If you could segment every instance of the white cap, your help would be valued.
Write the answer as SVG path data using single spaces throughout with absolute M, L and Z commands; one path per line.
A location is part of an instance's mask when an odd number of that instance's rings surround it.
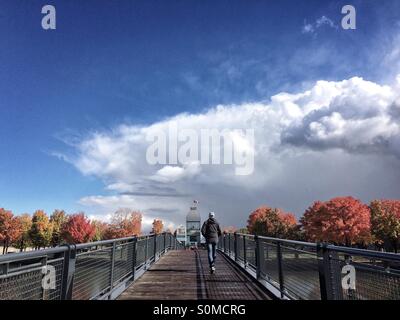
M 215 217 L 215 213 L 213 212 L 209 212 L 209 218 L 214 218 Z

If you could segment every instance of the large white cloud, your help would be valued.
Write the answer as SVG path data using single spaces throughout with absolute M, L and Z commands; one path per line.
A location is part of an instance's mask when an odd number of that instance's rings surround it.
M 80 202 L 94 212 L 106 213 L 119 207 L 129 206 L 143 211 L 150 217 L 160 217 L 171 223 L 181 223 L 191 199 L 199 199 L 202 210 L 216 210 L 224 224 L 244 225 L 249 211 L 256 206 L 266 203 L 294 211 L 299 215 L 314 200 L 349 194 L 360 197 L 366 201 L 376 197 L 400 197 L 400 85 L 398 81 L 390 85 L 382 85 L 355 77 L 339 82 L 318 81 L 309 90 L 295 94 L 281 93 L 274 96 L 267 102 L 249 103 L 238 105 L 220 105 L 199 114 L 184 113 L 147 126 L 121 125 L 110 131 L 94 132 L 76 145 L 76 155 L 71 161 L 83 174 L 96 176 L 104 181 L 111 194 L 84 197 Z M 146 151 L 150 144 L 145 138 L 161 131 L 167 133 L 172 123 L 180 129 L 193 129 L 199 132 L 203 129 L 254 129 L 255 149 L 255 167 L 253 175 L 243 176 L 235 175 L 235 165 L 202 165 L 197 162 L 181 164 L 150 165 L 146 160 Z M 233 138 L 247 150 L 249 145 L 245 137 Z M 205 147 L 205 141 L 199 141 L 200 149 Z

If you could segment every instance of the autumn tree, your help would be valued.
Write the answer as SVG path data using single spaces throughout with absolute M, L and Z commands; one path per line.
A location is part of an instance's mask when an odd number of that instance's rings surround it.
M 229 227 L 224 227 L 223 229 L 223 233 L 235 233 L 237 230 L 238 229 L 232 226 L 227 226 Z
M 92 241 L 99 241 L 105 239 L 105 235 L 107 231 L 108 227 L 108 223 L 97 220 L 92 220 L 91 223 L 94 228 L 95 231 L 94 234 Z
M 3 208 L 0 208 L 0 240 L 3 244 L 3 254 L 7 253 L 9 248 L 10 244 L 16 241 L 20 236 L 22 231 L 21 229 L 21 225 L 20 221 L 18 217 L 14 217 L 12 212 Z
M 54 247 L 60 245 L 61 241 L 61 231 L 64 224 L 65 223 L 66 223 L 68 219 L 64 210 L 55 210 L 50 217 L 50 221 L 52 225 L 52 232 L 51 245 Z
M 371 230 L 372 234 L 379 243 L 384 245 L 388 249 L 393 248 L 397 254 L 399 246 L 400 238 L 400 200 L 375 200 L 370 203 L 371 217 Z
M 152 229 L 151 233 L 154 234 L 159 234 L 163 232 L 163 224 L 162 220 L 156 219 L 155 218 L 152 224 Z
M 29 232 L 29 236 L 33 246 L 37 249 L 44 248 L 49 246 L 51 242 L 52 232 L 52 225 L 46 213 L 42 210 L 38 210 L 33 213 L 32 219 L 32 223 L 31 228 Z
M 351 197 L 338 197 L 325 202 L 317 201 L 310 207 L 306 211 L 301 221 L 303 227 L 307 238 L 312 241 L 325 241 L 348 246 L 355 244 L 365 244 L 371 241 L 370 226 L 370 209 L 360 201 Z
M 21 229 L 21 233 L 18 239 L 17 238 L 13 244 L 14 247 L 19 248 L 21 252 L 31 245 L 30 235 L 30 231 L 32 226 L 32 217 L 28 214 L 22 214 L 22 215 L 18 217 L 20 222 Z
M 61 231 L 61 236 L 64 241 L 68 243 L 85 243 L 91 241 L 95 234 L 95 227 L 91 224 L 90 220 L 86 217 L 84 213 L 80 212 L 82 213 L 77 213 L 69 216 L 67 221 L 63 225 Z
M 247 229 L 251 234 L 273 237 L 280 238 L 288 238 L 292 230 L 296 225 L 296 219 L 293 214 L 287 213 L 277 208 L 272 208 L 265 206 L 263 206 L 258 208 L 249 215 Z
M 111 239 L 122 238 L 126 237 L 137 236 L 141 234 L 141 229 L 142 215 L 140 212 L 127 208 L 123 208 L 116 211 L 113 215 L 110 223 L 104 235 L 105 239 Z
M 243 227 L 245 228 L 241 228 L 237 230 L 237 233 L 244 234 L 249 234 L 249 232 L 247 228 L 248 227 Z

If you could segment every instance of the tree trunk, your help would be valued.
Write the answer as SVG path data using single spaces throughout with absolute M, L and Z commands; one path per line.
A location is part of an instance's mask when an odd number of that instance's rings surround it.
M 9 241 L 5 241 L 4 244 L 5 253 L 7 254 L 8 252 L 9 245 Z

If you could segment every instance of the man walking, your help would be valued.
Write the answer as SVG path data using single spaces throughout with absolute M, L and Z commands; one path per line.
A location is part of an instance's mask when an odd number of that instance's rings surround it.
M 205 238 L 207 247 L 209 264 L 211 273 L 215 272 L 216 248 L 218 241 L 220 235 L 221 237 L 221 232 L 220 227 L 218 223 L 215 219 L 215 213 L 210 211 L 209 215 L 209 219 L 204 222 L 201 231 L 202 234 Z

